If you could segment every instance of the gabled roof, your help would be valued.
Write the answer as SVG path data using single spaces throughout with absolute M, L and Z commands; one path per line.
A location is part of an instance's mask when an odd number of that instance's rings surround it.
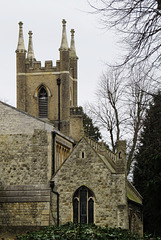
M 103 162 L 110 171 L 112 173 L 116 173 L 116 171 L 114 167 L 115 163 L 113 161 L 113 165 L 110 160 L 109 162 L 109 157 L 108 159 L 105 153 L 104 155 L 104 152 L 106 153 L 106 151 L 104 151 L 104 150 L 104 148 L 102 152 L 100 151 L 101 149 L 101 145 L 97 142 L 88 137 L 84 137 L 80 140 L 81 142 L 83 138 L 87 143 L 88 145 L 97 155 Z
M 39 123 L 43 123 L 41 124 L 43 125 L 45 129 L 50 129 L 48 130 L 54 132 L 58 135 L 59 135 L 69 141 L 73 143 L 74 143 L 74 140 L 69 137 L 66 136 L 58 130 L 56 130 L 53 124 L 46 120 L 38 118 L 27 113 L 21 110 L 19 110 L 19 109 L 8 104 L 1 101 L 0 102 L 0 106 L 1 104 L 3 105 L 8 108 L 9 108 L 14 111 L 18 113 L 22 114 L 22 116 L 25 116 L 32 120 L 32 119 Z M 23 123 L 23 118 L 22 121 Z M 14 123 L 13 121 L 13 123 L 12 126 Z M 1 114 L 1 110 L 0 112 Z M 3 122 L 2 124 L 4 124 Z
M 29 117 L 33 118 L 39 121 L 50 125 L 53 126 L 53 124 L 49 122 L 46 122 L 45 120 L 38 118 L 23 111 L 18 109 L 18 108 L 15 107 L 1 101 L 0 100 L 0 104 L 6 105 L 5 106 L 10 108 L 25 115 Z
M 95 153 L 101 160 L 105 165 L 110 172 L 112 173 L 116 173 L 116 171 L 114 167 L 114 165 L 112 165 L 110 161 L 102 154 L 94 148 L 93 148 L 89 142 L 86 137 L 82 137 L 79 141 L 75 146 L 73 149 L 73 150 L 65 160 L 57 171 L 54 175 L 55 176 L 60 169 L 61 169 L 64 164 L 70 157 L 77 148 L 82 141 L 85 141 L 86 143 L 86 145 L 88 145 L 92 151 L 96 152 Z M 96 145 L 96 142 L 95 143 Z
M 97 153 L 98 155 L 103 161 L 111 172 L 112 173 L 116 173 L 116 171 L 109 162 L 105 156 L 100 154 L 101 153 Z

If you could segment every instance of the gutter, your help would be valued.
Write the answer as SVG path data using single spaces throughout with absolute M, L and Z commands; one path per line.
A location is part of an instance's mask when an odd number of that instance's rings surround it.
M 53 154 L 52 159 L 52 175 L 56 174 L 55 173 L 55 142 L 56 132 L 52 132 L 52 142 L 53 148 L 53 152 L 52 156 Z

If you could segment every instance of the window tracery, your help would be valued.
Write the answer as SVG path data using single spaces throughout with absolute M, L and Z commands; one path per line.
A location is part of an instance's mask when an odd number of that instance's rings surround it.
M 93 192 L 86 187 L 84 186 L 82 186 L 76 191 L 73 197 L 73 221 L 77 223 L 86 223 L 91 224 L 89 223 L 94 223 L 94 196 Z

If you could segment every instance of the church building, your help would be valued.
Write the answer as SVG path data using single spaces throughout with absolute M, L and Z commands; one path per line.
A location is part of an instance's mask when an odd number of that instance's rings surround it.
M 26 232 L 42 228 L 45 226 L 64 224 L 68 222 L 86 223 L 89 224 L 93 223 L 101 226 L 120 227 L 142 235 L 143 231 L 142 212 L 142 197 L 134 187 L 127 179 L 126 168 L 126 141 L 120 141 L 116 142 L 117 150 L 115 153 L 111 151 L 102 143 L 97 142 L 84 134 L 83 127 L 82 107 L 77 107 L 77 64 L 78 58 L 76 54 L 74 35 L 74 29 L 71 30 L 71 35 L 70 48 L 68 45 L 66 29 L 66 21 L 62 20 L 62 37 L 59 50 L 60 54 L 60 58 L 53 67 L 52 61 L 45 61 L 45 66 L 41 66 L 41 62 L 36 60 L 33 48 L 32 36 L 32 32 L 29 31 L 28 49 L 27 52 L 24 45 L 23 30 L 23 23 L 19 22 L 19 34 L 16 52 L 17 84 L 17 108 L 11 106 L 0 101 L 0 238 L 13 238 L 18 234 L 22 234 Z

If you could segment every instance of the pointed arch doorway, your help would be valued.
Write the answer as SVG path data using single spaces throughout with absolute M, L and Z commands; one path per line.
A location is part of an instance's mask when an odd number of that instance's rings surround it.
M 86 224 L 90 224 L 94 223 L 94 195 L 92 191 L 86 187 L 85 186 L 81 186 L 83 187 L 78 188 L 74 194 L 73 199 L 73 222 L 77 223 Z

